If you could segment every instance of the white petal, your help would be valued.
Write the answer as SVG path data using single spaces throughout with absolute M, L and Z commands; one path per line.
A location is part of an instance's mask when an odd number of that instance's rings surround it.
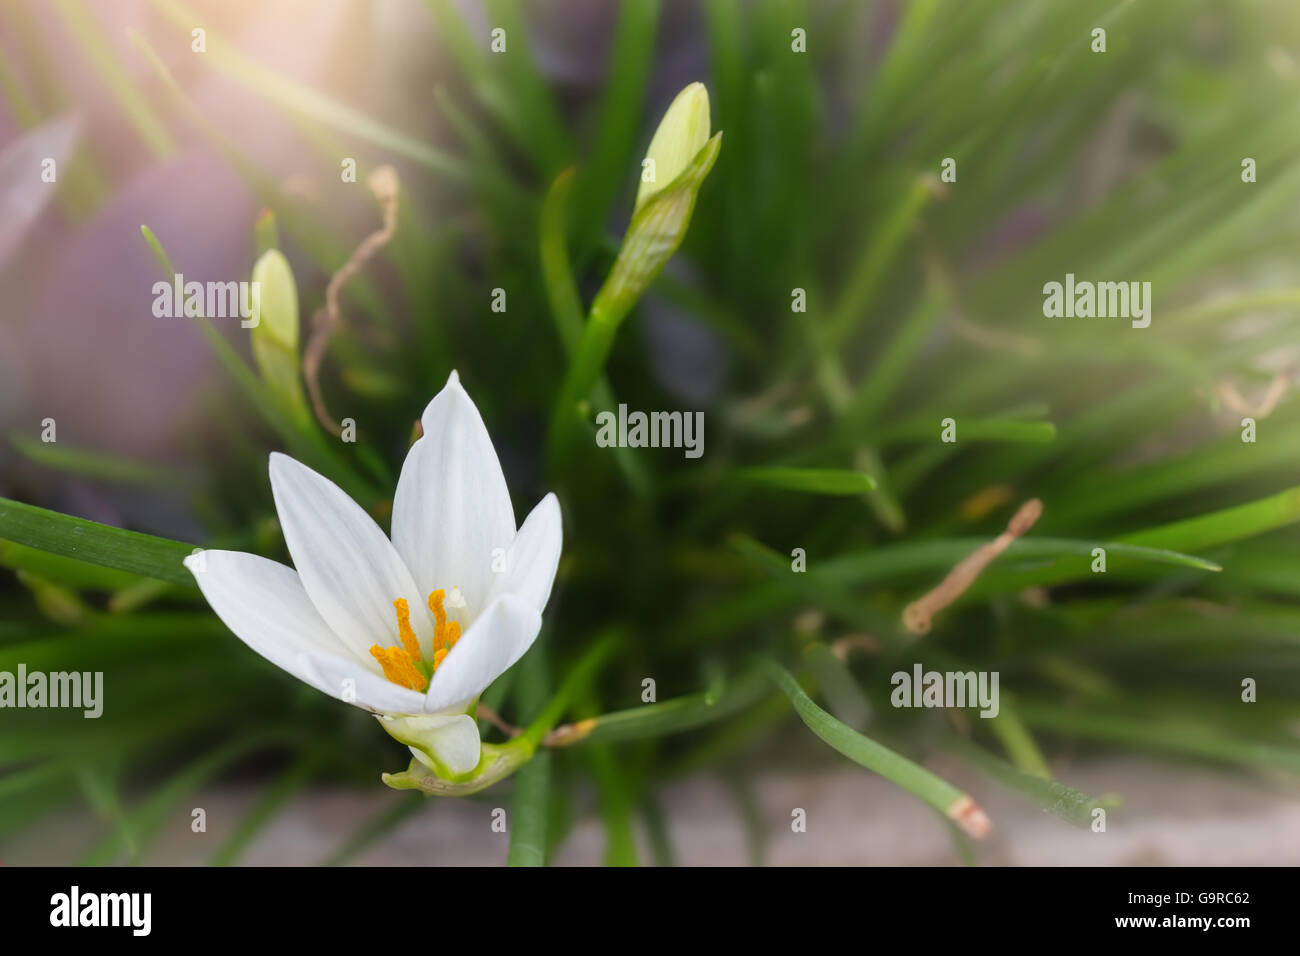
M 412 754 L 424 765 L 437 774 L 444 770 L 457 774 L 468 773 L 478 765 L 480 758 L 480 739 L 476 720 L 467 714 L 451 715 L 426 715 L 392 720 L 380 718 L 386 730 L 397 739 L 409 745 Z
M 479 412 L 453 372 L 446 386 L 434 397 L 422 415 L 423 436 L 410 448 L 398 482 L 393 507 L 392 540 L 423 592 L 461 586 L 468 606 L 467 620 L 473 620 L 486 606 L 492 579 L 492 550 L 508 548 L 515 535 L 514 514 L 500 463 Z
M 331 696 L 364 709 L 379 713 L 404 714 L 417 714 L 421 712 L 424 697 L 421 693 L 393 683 L 357 663 L 335 656 L 306 654 L 302 656 L 301 665 L 311 677 L 312 684 Z
M 489 596 L 489 601 L 506 594 L 513 594 L 525 600 L 539 611 L 543 610 L 550 595 L 562 547 L 562 521 L 558 498 L 552 493 L 545 496 L 527 517 L 507 552 L 503 571 L 497 575 Z
M 426 653 L 431 653 L 433 624 L 422 592 L 389 540 L 365 511 L 334 483 L 287 456 L 273 452 L 270 459 L 270 476 L 274 498 L 286 542 L 306 592 L 324 619 L 342 639 L 363 656 L 374 643 L 387 647 L 401 644 L 393 600 L 406 598 L 411 612 L 411 623 Z
M 541 626 L 540 613 L 526 601 L 513 595 L 506 595 L 493 602 L 459 639 L 434 673 L 426 694 L 424 709 L 429 713 L 465 709 L 498 677 L 524 654 L 536 638 Z
M 300 662 L 303 654 L 326 654 L 355 659 L 352 651 L 344 645 L 322 618 L 306 593 L 297 573 L 289 567 L 259 556 L 233 551 L 207 550 L 185 559 L 185 566 L 192 572 L 203 595 L 221 620 L 250 648 L 280 668 L 328 693 L 302 667 Z

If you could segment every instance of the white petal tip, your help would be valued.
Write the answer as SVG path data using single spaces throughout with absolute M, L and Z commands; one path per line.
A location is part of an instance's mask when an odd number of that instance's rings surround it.
M 276 483 L 284 479 L 292 467 L 298 463 L 289 456 L 279 452 L 271 452 L 268 461 L 268 474 L 271 480 L 273 489 Z

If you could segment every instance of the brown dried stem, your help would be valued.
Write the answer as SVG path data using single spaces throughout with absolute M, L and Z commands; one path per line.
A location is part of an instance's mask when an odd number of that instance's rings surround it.
M 953 567 L 940 584 L 922 597 L 908 605 L 903 612 L 903 622 L 909 632 L 917 636 L 928 632 L 934 615 L 958 599 L 970 586 L 984 569 L 1018 538 L 1029 530 L 1042 514 L 1042 502 L 1038 499 L 1031 499 L 1021 506 L 1009 523 L 1006 530 L 991 542 L 981 547 Z
M 1226 381 L 1220 381 L 1216 387 L 1216 393 L 1223 403 L 1238 414 L 1259 419 L 1267 417 L 1278 405 L 1288 390 L 1289 382 L 1287 375 L 1279 373 L 1272 379 L 1264 396 L 1258 405 L 1252 405 L 1244 399 L 1232 384 Z
M 369 187 L 381 206 L 383 221 L 381 229 L 369 235 L 358 245 L 349 259 L 332 277 L 327 287 L 324 308 L 315 313 L 312 334 L 304 354 L 304 375 L 315 415 L 323 427 L 336 436 L 342 435 L 342 428 L 328 413 L 319 384 L 319 371 L 330 339 L 343 322 L 339 300 L 343 285 L 361 270 L 368 261 L 393 238 L 397 223 L 397 201 L 400 185 L 396 171 L 390 166 L 384 165 L 373 170 L 367 180 Z

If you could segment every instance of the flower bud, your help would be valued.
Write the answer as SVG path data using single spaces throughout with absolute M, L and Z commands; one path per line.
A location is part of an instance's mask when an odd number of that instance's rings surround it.
M 296 354 L 299 340 L 299 312 L 295 281 L 287 259 L 276 249 L 270 249 L 259 258 L 253 268 L 252 281 L 257 291 L 254 295 L 259 308 L 258 320 L 253 329 L 263 328 L 278 344 Z
M 301 380 L 299 349 L 299 310 L 295 281 L 287 259 L 277 249 L 269 249 L 256 261 L 252 274 L 253 320 L 251 324 L 251 342 L 254 358 L 267 386 L 288 412 L 300 421 L 308 421 L 310 416 Z
M 639 210 L 645 202 L 679 177 L 708 141 L 711 127 L 709 100 L 707 90 L 702 83 L 696 82 L 683 89 L 668 108 L 651 141 L 643 166 L 642 179 L 635 202 L 635 209 Z

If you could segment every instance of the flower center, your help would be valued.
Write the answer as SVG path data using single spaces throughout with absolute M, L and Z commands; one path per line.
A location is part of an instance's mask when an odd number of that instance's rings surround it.
M 385 677 L 393 683 L 418 691 L 428 688 L 429 678 L 461 636 L 461 624 L 456 620 L 448 620 L 444 606 L 447 596 L 443 589 L 437 589 L 428 596 L 428 605 L 435 619 L 432 662 L 426 662 L 423 658 L 417 637 L 411 625 L 409 604 L 405 598 L 397 598 L 393 602 L 398 624 L 401 646 L 383 647 L 376 643 L 368 650 L 382 667 Z M 451 607 L 465 607 L 458 588 L 453 588 Z

